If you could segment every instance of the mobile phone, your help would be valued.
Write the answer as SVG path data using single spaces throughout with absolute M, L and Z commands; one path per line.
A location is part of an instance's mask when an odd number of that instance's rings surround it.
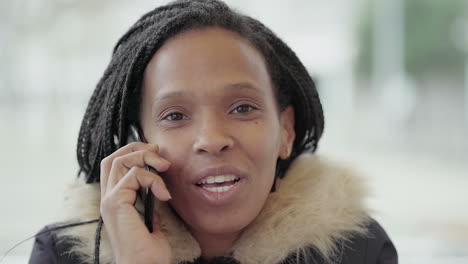
M 153 224 L 152 226 L 153 218 L 153 211 L 156 209 L 159 202 L 154 196 L 149 188 L 141 188 L 138 193 L 144 204 L 144 220 L 145 224 L 151 234 L 153 231 Z M 127 144 L 135 141 L 147 143 L 146 139 L 144 137 L 141 127 L 136 123 L 131 123 L 129 126 L 127 141 Z M 145 170 L 158 174 L 156 170 L 150 166 L 145 166 Z

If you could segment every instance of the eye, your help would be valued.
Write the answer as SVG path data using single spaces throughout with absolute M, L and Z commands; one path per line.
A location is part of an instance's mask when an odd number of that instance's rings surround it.
M 176 112 L 168 114 L 162 119 L 166 120 L 171 121 L 176 121 L 186 119 L 184 114 Z
M 252 106 L 247 104 L 242 104 L 244 105 L 240 105 L 235 108 L 232 112 L 235 113 L 248 113 L 256 109 L 258 109 Z

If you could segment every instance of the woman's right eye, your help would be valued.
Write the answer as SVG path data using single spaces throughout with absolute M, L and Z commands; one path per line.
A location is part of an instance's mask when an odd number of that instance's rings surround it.
M 176 112 L 168 114 L 165 116 L 164 116 L 163 120 L 174 121 L 176 121 L 186 119 L 184 115 L 184 114 Z

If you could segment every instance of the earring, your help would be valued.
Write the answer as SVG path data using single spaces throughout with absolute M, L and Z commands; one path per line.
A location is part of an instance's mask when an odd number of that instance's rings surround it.
M 286 156 L 285 154 L 286 159 L 290 157 L 291 153 L 291 151 L 292 147 L 290 146 L 289 146 L 286 151 Z

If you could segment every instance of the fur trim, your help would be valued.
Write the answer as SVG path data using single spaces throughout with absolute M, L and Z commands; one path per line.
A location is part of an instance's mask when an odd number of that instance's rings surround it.
M 365 234 L 368 217 L 363 201 L 367 193 L 362 179 L 350 170 L 335 165 L 316 155 L 304 154 L 295 160 L 283 180 L 279 181 L 276 192 L 271 193 L 263 209 L 257 217 L 244 231 L 232 249 L 232 256 L 244 264 L 257 264 L 278 263 L 292 253 L 300 255 L 312 246 L 327 260 L 331 260 L 343 243 L 356 234 Z M 159 210 L 162 229 L 172 247 L 173 263 L 184 261 L 192 261 L 200 256 L 201 252 L 199 245 L 181 221 L 165 203 L 161 203 Z M 79 180 L 71 186 L 66 199 L 65 221 L 84 221 L 99 218 L 100 193 L 98 184 L 87 184 Z M 94 241 L 96 224 L 67 229 L 59 234 L 60 238 L 75 241 L 74 245 L 70 252 L 81 254 L 85 263 L 92 263 L 94 254 Z M 104 227 L 102 230 L 100 263 L 114 263 L 112 251 Z

